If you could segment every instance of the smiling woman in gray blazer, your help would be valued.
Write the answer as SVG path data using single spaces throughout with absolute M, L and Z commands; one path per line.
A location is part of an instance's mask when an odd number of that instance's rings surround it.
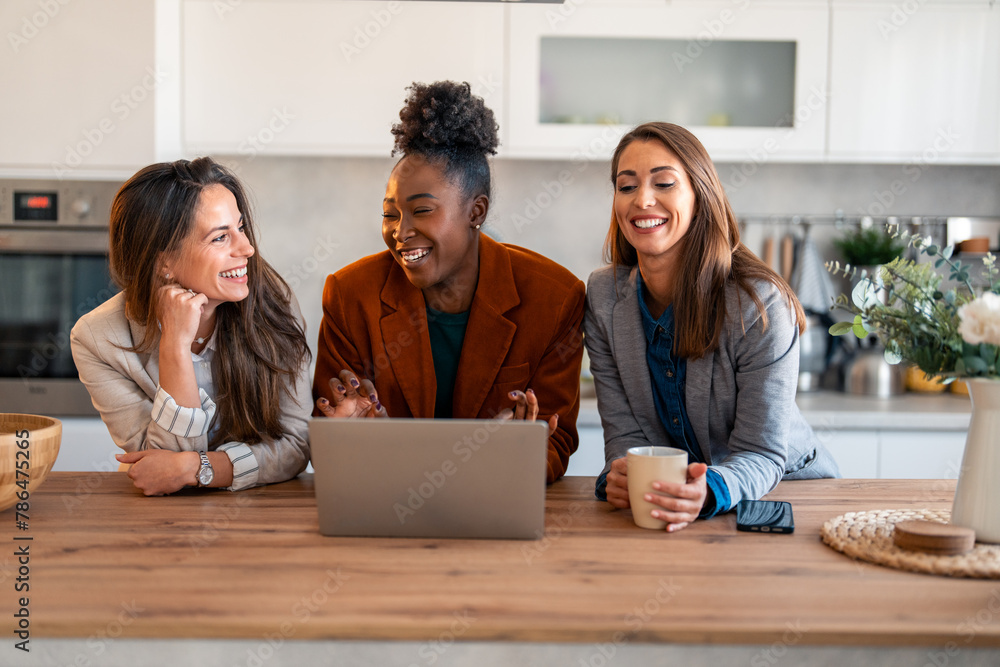
M 669 445 L 689 451 L 688 483 L 657 482 L 648 499 L 658 506 L 652 516 L 667 522 L 667 531 L 680 529 L 693 520 L 729 510 L 741 499 L 760 499 L 782 480 L 838 476 L 837 465 L 803 418 L 794 402 L 798 371 L 798 338 L 805 323 L 802 309 L 788 285 L 740 242 L 737 222 L 709 156 L 699 141 L 685 129 L 668 123 L 646 123 L 624 136 L 613 155 L 611 177 L 615 190 L 611 223 L 604 250 L 609 265 L 594 272 L 589 278 L 584 330 L 605 438 L 606 465 L 597 482 L 596 495 L 619 508 L 629 507 L 625 455 L 632 446 Z

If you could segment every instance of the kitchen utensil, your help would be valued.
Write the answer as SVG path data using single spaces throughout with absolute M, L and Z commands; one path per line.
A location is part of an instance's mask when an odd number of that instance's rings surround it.
M 780 274 L 786 282 L 790 282 L 792 277 L 794 250 L 794 239 L 791 233 L 784 235 L 781 242 L 780 265 Z
M 767 266 L 773 269 L 775 266 L 775 245 L 773 237 L 768 236 L 764 241 L 763 260 Z
M 884 350 L 875 337 L 869 340 L 868 347 L 862 348 L 847 362 L 844 369 L 845 391 L 850 394 L 874 396 L 886 398 L 904 393 L 904 371 L 901 365 L 891 365 L 884 358 Z

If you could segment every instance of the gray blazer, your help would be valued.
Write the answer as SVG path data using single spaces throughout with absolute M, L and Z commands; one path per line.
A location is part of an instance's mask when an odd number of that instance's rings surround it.
M 205 451 L 208 435 L 185 438 L 172 434 L 152 420 L 151 412 L 158 385 L 158 355 L 156 346 L 149 353 L 137 354 L 116 346 L 131 346 L 142 339 L 145 327 L 126 318 L 124 293 L 120 293 L 80 319 L 71 332 L 72 353 L 81 378 L 116 444 L 127 452 L 149 449 L 164 449 L 178 451 Z M 312 406 L 308 363 L 304 363 L 296 378 L 293 397 L 282 394 L 280 401 L 281 422 L 285 432 L 280 439 L 248 445 L 258 463 L 258 483 L 264 484 L 284 481 L 296 476 L 305 469 L 309 461 L 308 424 Z M 295 316 L 302 320 L 294 299 L 292 305 Z
M 817 438 L 795 405 L 799 357 L 798 329 L 785 299 L 771 283 L 759 282 L 758 295 L 766 307 L 768 326 L 763 332 L 756 306 L 746 293 L 739 300 L 737 287 L 727 289 L 727 324 L 721 334 L 718 350 L 687 362 L 685 405 L 704 460 L 723 477 L 734 505 L 741 499 L 759 499 L 784 479 L 839 477 L 836 463 Z M 629 447 L 667 444 L 669 438 L 657 415 L 646 357 L 646 343 L 636 289 L 637 268 L 607 266 L 592 272 L 588 282 L 584 330 L 605 438 L 606 474 L 612 461 L 625 455 Z

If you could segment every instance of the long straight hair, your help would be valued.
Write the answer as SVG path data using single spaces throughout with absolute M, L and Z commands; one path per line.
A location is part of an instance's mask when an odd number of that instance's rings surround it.
M 749 295 L 760 313 L 762 326 L 765 330 L 769 322 L 764 305 L 753 286 L 753 281 L 764 280 L 773 283 L 786 299 L 801 333 L 805 327 L 805 315 L 799 302 L 788 284 L 749 250 L 740 240 L 738 224 L 708 153 L 698 139 L 686 129 L 670 123 L 652 122 L 636 127 L 622 138 L 613 155 L 611 167 L 611 181 L 614 186 L 622 153 L 633 142 L 658 141 L 678 157 L 689 177 L 695 196 L 695 209 L 689 229 L 681 240 L 672 298 L 676 328 L 674 352 L 681 357 L 695 359 L 718 348 L 720 335 L 726 320 L 726 286 L 731 283 L 736 283 L 738 299 L 745 293 Z M 610 228 L 604 244 L 605 262 L 634 268 L 638 263 L 637 251 L 627 240 L 619 225 L 612 207 Z
M 291 308 L 291 290 L 277 272 L 255 252 L 247 261 L 249 297 L 237 302 L 224 302 L 216 308 L 215 349 L 212 366 L 218 408 L 213 445 L 229 441 L 253 443 L 282 437 L 279 402 L 282 393 L 291 397 L 298 372 L 311 357 L 304 333 Z M 165 281 L 157 269 L 163 255 L 178 252 L 191 233 L 200 195 L 208 186 L 221 185 L 232 193 L 242 216 L 248 241 L 257 250 L 256 232 L 246 191 L 232 172 L 206 156 L 195 160 L 153 164 L 139 171 L 121 187 L 113 202 L 110 219 L 110 266 L 113 279 L 124 290 L 127 317 L 145 327 L 143 338 L 124 350 L 147 353 L 159 343 L 158 294 Z

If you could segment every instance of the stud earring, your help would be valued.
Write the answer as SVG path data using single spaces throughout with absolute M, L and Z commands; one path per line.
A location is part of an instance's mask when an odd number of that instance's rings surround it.
M 481 228 L 481 224 L 477 224 L 476 226 L 475 224 L 475 229 L 477 229 L 477 230 Z

